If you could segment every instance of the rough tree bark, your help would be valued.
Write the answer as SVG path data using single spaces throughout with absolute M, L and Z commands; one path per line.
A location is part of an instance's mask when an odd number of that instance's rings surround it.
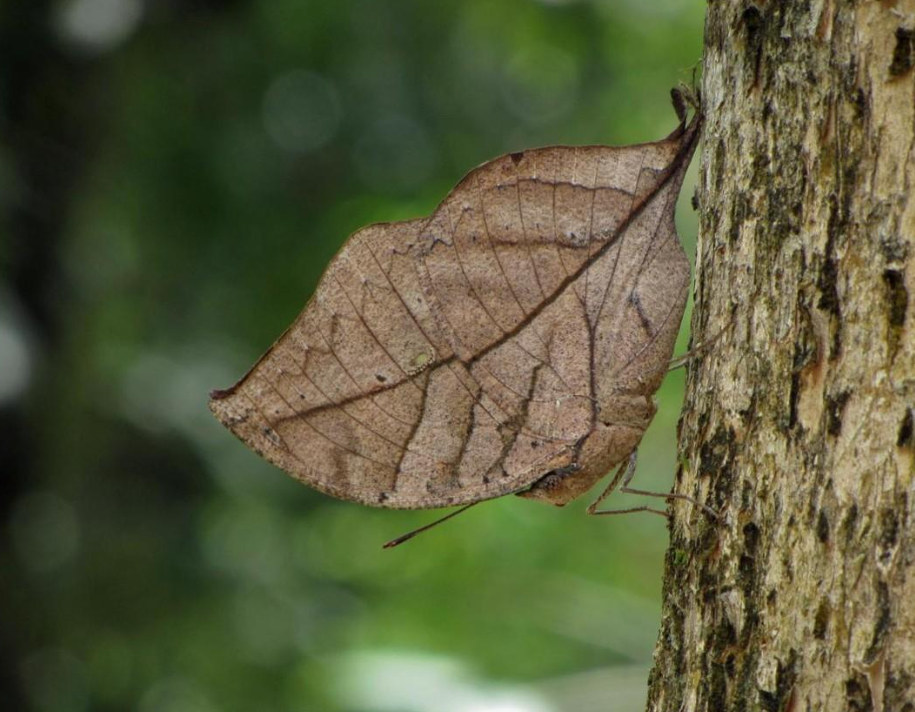
M 862 710 L 915 711 L 915 413 L 915 72 L 915 2 L 865 2 L 861 0 L 796 0 L 741 2 L 710 1 L 706 23 L 703 98 L 707 119 L 698 198 L 701 222 L 693 328 L 699 342 L 729 325 L 713 350 L 691 365 L 680 431 L 681 466 L 675 490 L 700 498 L 725 515 L 721 524 L 710 523 L 698 508 L 675 505 L 665 577 L 663 620 L 649 692 L 649 710 Z

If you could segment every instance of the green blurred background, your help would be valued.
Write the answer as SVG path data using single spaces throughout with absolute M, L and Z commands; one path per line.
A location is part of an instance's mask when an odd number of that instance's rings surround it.
M 511 497 L 485 504 L 396 550 L 381 551 L 382 542 L 432 519 L 433 513 L 371 510 L 312 492 L 260 460 L 213 420 L 206 407 L 208 389 L 232 383 L 295 317 L 313 289 L 323 267 L 348 234 L 364 224 L 426 215 L 469 168 L 506 151 L 553 143 L 625 143 L 658 139 L 676 125 L 667 93 L 701 58 L 702 0 L 231 0 L 1 0 L 0 15 L 0 457 L 3 526 L 0 548 L 0 634 L 7 661 L 0 671 L 3 710 L 184 712 L 317 710 L 356 712 L 534 712 L 642 709 L 658 615 L 666 523 L 653 515 L 586 518 L 584 500 L 561 510 Z M 660 411 L 640 450 L 639 486 L 667 491 L 675 473 L 674 441 L 684 382 L 681 372 L 670 375 L 659 393 Z M 689 182 L 680 201 L 679 227 L 691 255 L 696 231 Z

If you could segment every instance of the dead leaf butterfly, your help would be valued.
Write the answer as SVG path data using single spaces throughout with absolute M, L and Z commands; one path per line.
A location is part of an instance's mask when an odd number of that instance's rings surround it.
M 217 418 L 249 447 L 302 482 L 328 495 L 376 507 L 411 509 L 468 505 L 511 493 L 561 506 L 587 491 L 615 465 L 629 461 L 655 412 L 653 397 L 667 369 L 686 303 L 691 268 L 675 231 L 674 212 L 683 177 L 700 137 L 701 114 L 687 125 L 681 99 L 679 127 L 661 141 L 629 146 L 547 147 L 505 155 L 473 169 L 427 218 L 368 226 L 353 234 L 328 266 L 314 294 L 293 324 L 233 387 L 212 392 L 210 407 Z

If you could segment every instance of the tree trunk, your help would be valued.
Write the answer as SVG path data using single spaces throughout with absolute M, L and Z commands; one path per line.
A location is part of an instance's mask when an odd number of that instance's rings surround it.
M 665 576 L 663 620 L 649 692 L 649 710 L 799 710 L 915 711 L 915 322 L 911 294 L 915 294 L 915 2 L 864 2 L 860 0 L 799 0 L 734 2 L 710 1 L 706 27 L 703 90 L 706 124 L 698 195 L 701 217 L 693 327 L 697 342 L 722 334 L 711 350 L 691 364 L 680 430 L 681 465 L 675 490 L 705 501 L 723 515 L 717 524 L 689 504 L 675 504 Z

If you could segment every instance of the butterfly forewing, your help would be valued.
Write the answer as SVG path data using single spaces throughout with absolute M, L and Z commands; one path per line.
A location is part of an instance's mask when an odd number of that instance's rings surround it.
M 590 432 L 609 393 L 654 392 L 661 380 L 683 310 L 690 271 L 672 224 L 674 204 L 696 137 L 695 123 L 656 143 L 625 147 L 552 147 L 504 156 L 471 171 L 427 219 L 369 226 L 352 236 L 327 268 L 315 293 L 293 325 L 234 387 L 214 393 L 210 406 L 218 418 L 250 447 L 300 480 L 328 494 L 380 507 L 427 508 L 478 501 L 526 488 L 548 471 L 575 464 L 581 442 Z

